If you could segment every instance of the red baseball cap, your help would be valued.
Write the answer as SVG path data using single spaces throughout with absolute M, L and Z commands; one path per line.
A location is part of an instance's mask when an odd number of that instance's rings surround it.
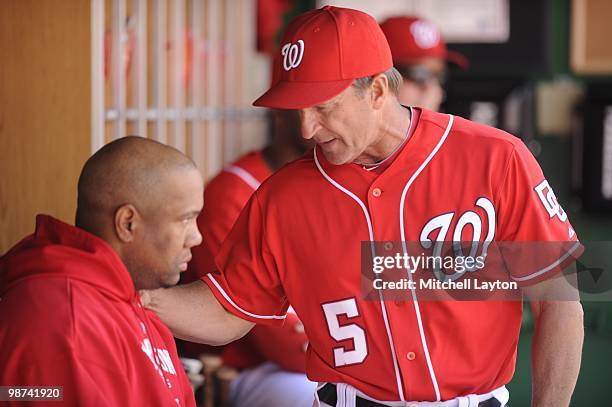
M 393 66 L 391 52 L 384 35 L 374 18 L 363 12 L 351 9 L 330 6 L 300 14 L 289 25 L 284 35 L 279 55 L 274 60 L 274 76 L 279 79 L 273 83 L 270 89 L 255 101 L 252 105 L 283 109 L 300 109 L 313 106 L 324 102 L 339 94 L 351 85 L 355 79 L 370 76 L 384 72 Z
M 464 69 L 468 66 L 468 61 L 465 56 L 457 52 L 449 51 L 436 25 L 422 18 L 411 16 L 390 17 L 381 24 L 381 28 L 387 38 L 393 57 L 394 65 L 410 64 L 414 63 L 423 58 L 430 57 L 440 58 L 454 63 Z

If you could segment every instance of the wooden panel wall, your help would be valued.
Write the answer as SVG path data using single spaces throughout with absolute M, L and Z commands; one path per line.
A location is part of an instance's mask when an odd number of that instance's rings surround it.
M 612 3 L 608 0 L 572 0 L 571 40 L 571 65 L 575 73 L 584 74 L 612 74 L 612 48 L 609 41 L 612 36 L 612 26 L 609 21 L 612 16 Z
M 75 0 L 3 0 L 0 6 L 0 253 L 3 253 L 24 236 L 33 231 L 35 214 L 48 213 L 72 224 L 76 205 L 76 185 L 80 169 L 90 152 L 90 2 Z
M 227 164 L 247 151 L 262 147 L 266 140 L 264 109 L 251 107 L 251 102 L 265 90 L 270 77 L 268 64 L 261 66 L 269 57 L 257 54 L 255 47 L 256 29 L 256 0 L 101 0 L 104 12 L 95 15 L 104 27 L 107 76 L 103 84 L 105 119 L 100 145 L 128 134 L 134 134 L 155 139 L 174 146 L 193 158 L 207 180 L 215 175 Z M 253 83 L 263 84 L 261 91 L 252 92 Z M 94 141 L 94 150 L 98 147 Z

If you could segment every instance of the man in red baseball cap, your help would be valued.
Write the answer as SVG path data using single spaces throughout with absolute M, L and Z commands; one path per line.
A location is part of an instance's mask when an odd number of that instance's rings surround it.
M 522 301 L 426 301 L 413 283 L 384 288 L 366 260 L 371 256 L 384 260 L 439 251 L 452 253 L 455 241 L 468 241 L 473 252 L 485 254 L 491 241 L 567 241 L 569 247 L 550 263 L 543 262 L 522 268 L 508 261 L 487 262 L 487 266 L 512 279 L 531 301 L 536 329 L 533 345 L 533 374 L 534 406 L 568 405 L 578 375 L 583 335 L 581 309 L 574 286 L 554 279 L 579 252 L 575 233 L 560 205 L 545 198 L 554 195 L 535 160 L 521 140 L 502 131 L 450 115 L 401 105 L 397 99 L 402 78 L 392 65 L 391 53 L 383 32 L 373 18 L 357 10 L 328 6 L 299 15 L 286 29 L 277 64 L 280 79 L 254 103 L 259 106 L 299 110 L 302 137 L 316 141 L 316 147 L 270 176 L 253 194 L 215 257 L 216 269 L 189 285 L 143 293 L 143 302 L 158 313 L 177 336 L 207 343 L 223 343 L 241 336 L 256 324 L 282 324 L 291 305 L 301 320 L 309 340 L 306 361 L 308 379 L 318 382 L 315 406 L 365 407 L 406 406 L 481 407 L 505 406 L 510 396 L 505 386 L 513 376 L 522 312 Z M 541 299 L 560 284 L 573 301 L 549 301 Z M 440 283 L 437 271 L 419 270 L 419 276 Z M 398 270 L 405 281 L 415 283 L 411 270 Z M 457 274 L 452 268 L 441 273 Z
M 399 16 L 386 19 L 381 25 L 392 52 L 394 65 L 402 75 L 404 81 L 400 91 L 399 99 L 402 104 L 413 106 L 418 106 L 438 111 L 444 98 L 444 91 L 443 87 L 447 72 L 447 63 L 450 62 L 464 69 L 467 68 L 468 63 L 466 58 L 462 54 L 448 50 L 445 42 L 437 26 L 425 19 L 413 16 Z
M 377 136 L 371 125 L 371 115 L 381 114 L 383 110 L 395 119 L 389 129 L 392 138 L 400 144 L 407 139 L 409 118 L 408 111 L 399 105 L 389 102 L 390 98 L 398 95 L 402 79 L 398 71 L 394 68 L 391 53 L 383 32 L 373 18 L 367 14 L 356 10 L 328 6 L 300 15 L 290 23 L 284 35 L 280 57 L 277 61 L 277 80 L 268 91 L 255 101 L 253 105 L 282 109 L 299 109 L 302 116 L 302 135 L 320 145 L 327 159 L 334 164 L 342 164 L 356 161 L 368 164 L 376 160 L 376 152 L 364 148 Z M 350 102 L 351 109 L 360 109 L 364 114 L 358 115 L 359 120 L 348 120 L 340 115 L 335 120 L 337 126 L 346 125 L 344 129 L 317 133 L 315 128 L 308 128 L 307 124 L 315 122 L 307 118 L 313 118 L 325 110 L 329 111 L 336 100 Z M 377 90 L 376 109 L 368 112 L 365 106 L 361 106 L 357 103 L 363 100 L 363 92 L 373 84 Z M 354 117 L 356 110 L 346 109 L 343 114 Z
M 391 52 L 383 34 L 379 28 L 372 26 L 372 17 L 364 13 L 352 10 L 327 6 L 321 9 L 310 11 L 299 16 L 290 23 L 285 33 L 277 66 L 280 71 L 279 79 L 267 92 L 254 102 L 255 106 L 285 109 L 300 109 L 312 106 L 330 99 L 349 87 L 354 80 L 387 71 L 393 66 Z

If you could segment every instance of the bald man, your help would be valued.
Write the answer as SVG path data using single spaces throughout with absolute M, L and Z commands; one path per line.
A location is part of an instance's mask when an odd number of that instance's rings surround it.
M 63 400 L 69 405 L 100 405 L 195 406 L 194 396 L 177 354 L 172 334 L 156 315 L 142 307 L 137 290 L 168 287 L 177 283 L 191 256 L 191 248 L 202 241 L 195 220 L 202 207 L 203 181 L 193 162 L 173 148 L 144 138 L 126 137 L 106 145 L 86 162 L 79 179 L 76 228 L 46 215 L 37 215 L 35 232 L 21 241 L 0 259 L 0 386 L 60 386 Z

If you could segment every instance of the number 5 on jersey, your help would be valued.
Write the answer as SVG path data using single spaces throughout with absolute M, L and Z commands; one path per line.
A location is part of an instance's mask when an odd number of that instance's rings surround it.
M 338 342 L 348 340 L 353 341 L 353 350 L 348 350 L 343 346 L 333 348 L 335 367 L 356 364 L 363 362 L 368 354 L 366 337 L 364 329 L 354 323 L 340 325 L 339 316 L 344 315 L 348 318 L 354 318 L 359 316 L 359 312 L 355 298 L 351 298 L 329 303 L 321 304 L 326 318 L 329 332 L 332 338 Z

